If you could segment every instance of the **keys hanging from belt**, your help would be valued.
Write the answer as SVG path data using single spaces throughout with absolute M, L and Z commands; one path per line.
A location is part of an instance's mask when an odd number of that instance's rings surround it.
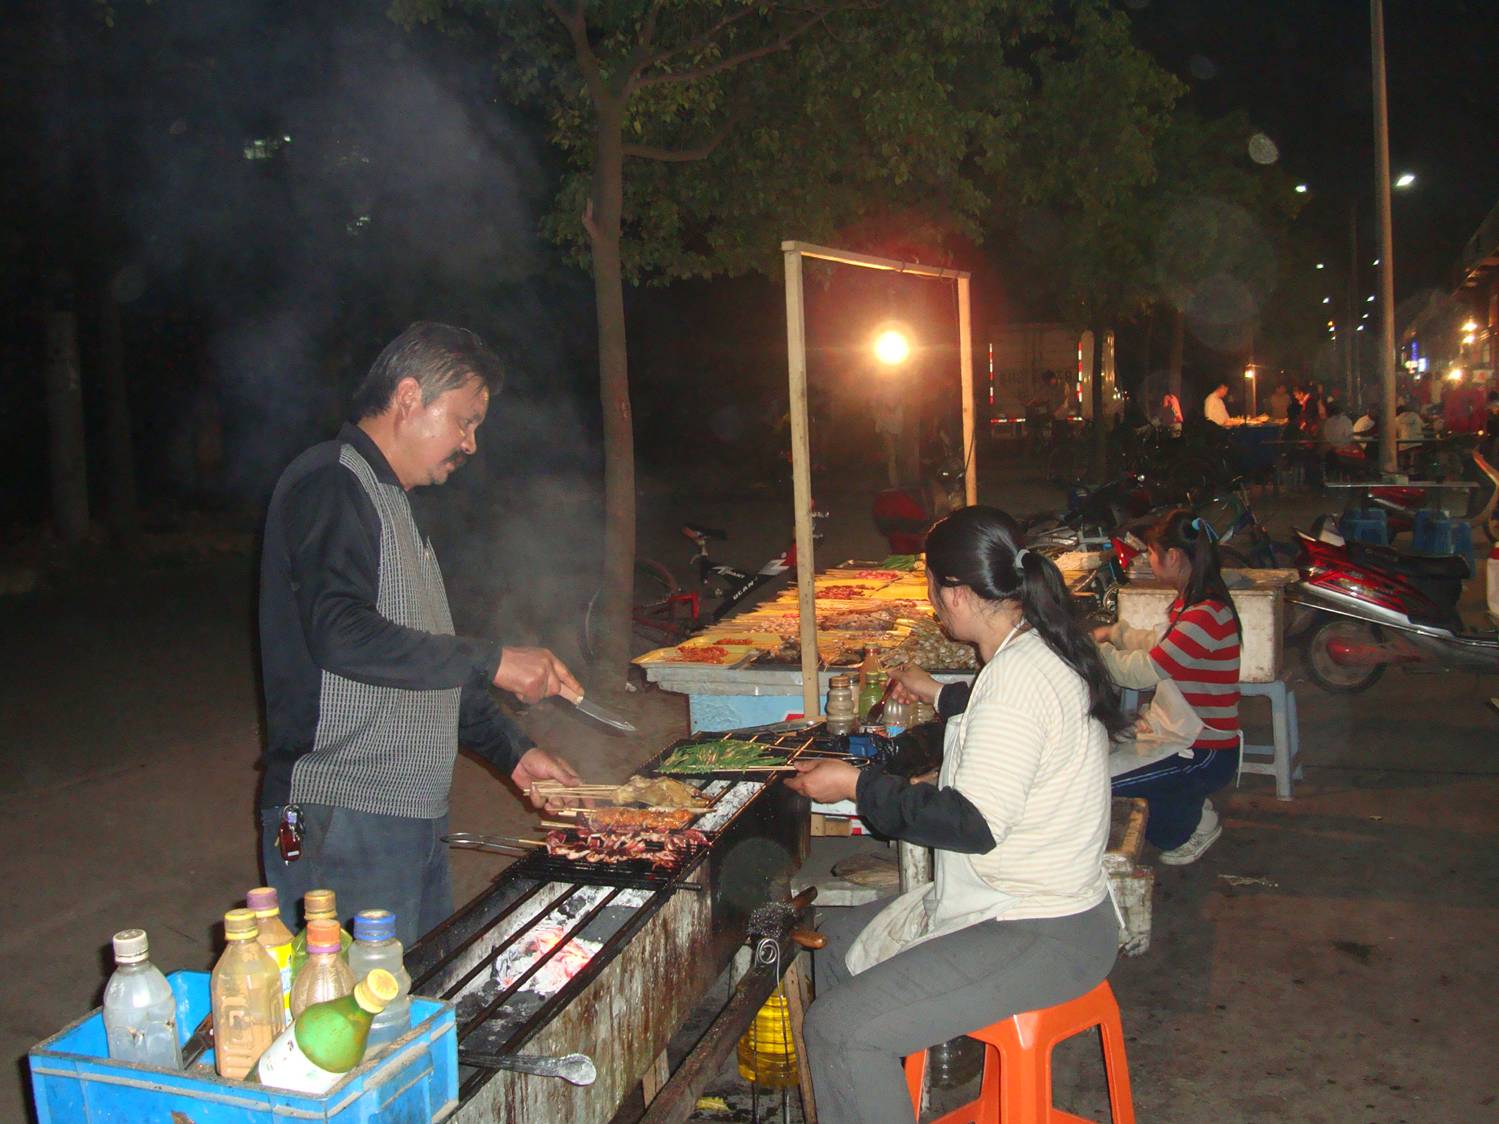
M 300 807 L 296 805 L 286 805 L 282 810 L 277 832 L 277 848 L 284 863 L 289 865 L 302 857 L 303 825 L 303 817 Z

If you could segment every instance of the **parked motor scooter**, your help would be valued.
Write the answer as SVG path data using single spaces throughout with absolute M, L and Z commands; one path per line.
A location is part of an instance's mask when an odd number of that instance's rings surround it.
M 1094 489 L 1075 489 L 1069 497 L 1068 507 L 1065 511 L 1041 513 L 1022 520 L 1021 525 L 1030 547 L 1053 556 L 1070 551 L 1106 549 L 1116 531 L 1131 520 L 1139 519 L 1155 507 L 1156 499 L 1144 475 L 1126 474 Z
M 1306 666 L 1312 680 L 1329 693 L 1356 693 L 1370 688 L 1390 665 L 1426 665 L 1434 668 L 1499 672 L 1499 632 L 1468 629 L 1456 610 L 1464 582 L 1471 574 L 1467 561 L 1459 556 L 1407 556 L 1387 547 L 1346 541 L 1328 527 L 1316 537 L 1297 531 L 1299 581 L 1286 590 L 1289 602 L 1314 614 L 1305 638 Z
M 965 469 L 962 460 L 950 452 L 930 468 L 925 479 L 918 484 L 882 490 L 875 497 L 872 515 L 878 531 L 887 538 L 891 552 L 895 554 L 914 554 L 923 551 L 927 531 L 935 521 L 963 506 L 965 502 Z

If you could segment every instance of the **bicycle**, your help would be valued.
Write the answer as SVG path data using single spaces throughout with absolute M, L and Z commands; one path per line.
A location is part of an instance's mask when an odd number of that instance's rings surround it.
M 711 624 L 717 623 L 764 586 L 795 568 L 797 557 L 795 542 L 752 572 L 716 562 L 707 551 L 709 541 L 727 541 L 727 531 L 695 523 L 683 523 L 678 531 L 696 548 L 689 561 L 703 590 L 684 590 L 668 567 L 653 559 L 637 555 L 634 564 L 634 590 L 631 603 L 632 655 L 681 643 Z M 589 660 L 597 658 L 601 590 L 596 590 L 587 603 L 580 631 L 580 645 Z M 813 511 L 814 542 L 822 538 L 815 530 L 817 521 L 827 517 L 826 513 Z M 704 611 L 704 596 L 720 599 L 710 611 Z
M 1274 542 L 1255 512 L 1242 477 L 1234 480 L 1228 489 L 1192 507 L 1218 531 L 1218 547 L 1223 564 L 1232 568 L 1294 568 L 1296 564 L 1296 551 L 1291 545 Z

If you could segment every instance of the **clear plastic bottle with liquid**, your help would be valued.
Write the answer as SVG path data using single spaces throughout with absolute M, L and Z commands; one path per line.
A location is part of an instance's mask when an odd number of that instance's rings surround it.
M 237 1080 L 244 1078 L 284 1025 L 279 969 L 273 957 L 258 941 L 258 922 L 253 910 L 235 908 L 224 915 L 226 949 L 213 968 L 210 984 L 213 1020 L 216 1069 L 220 1076 Z
M 353 990 L 355 978 L 348 962 L 341 952 L 340 929 L 336 920 L 319 919 L 310 922 L 307 929 L 307 960 L 293 983 L 290 999 L 290 1013 L 294 1021 L 308 1006 L 349 995 Z
M 103 1007 L 109 1058 L 181 1070 L 182 1059 L 176 1024 L 176 998 L 166 978 L 150 961 L 147 933 L 140 929 L 127 929 L 113 935 L 113 946 L 117 966 L 105 989 Z
M 315 920 L 332 920 L 336 922 L 338 917 L 335 892 L 330 889 L 316 889 L 308 892 L 303 898 L 304 910 L 304 928 L 293 938 L 291 966 L 293 983 L 307 960 L 307 927 Z M 340 928 L 341 949 L 346 952 L 352 941 L 352 937 L 347 931 Z
M 273 887 L 256 887 L 247 893 L 247 907 L 256 914 L 258 926 L 258 941 L 272 956 L 279 967 L 285 1018 L 286 1024 L 290 1022 L 290 993 L 292 981 L 291 963 L 293 935 L 280 918 L 278 893 Z
M 365 910 L 356 915 L 353 922 L 354 943 L 349 948 L 347 958 L 355 979 L 364 979 L 373 969 L 385 969 L 397 980 L 398 993 L 373 1020 L 369 1035 L 369 1048 L 377 1048 L 398 1037 L 410 1028 L 410 976 L 404 966 L 404 948 L 395 935 L 396 915 L 386 910 Z

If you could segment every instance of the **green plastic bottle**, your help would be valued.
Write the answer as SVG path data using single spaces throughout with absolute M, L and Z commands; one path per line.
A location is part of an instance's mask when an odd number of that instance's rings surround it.
M 312 1094 L 323 1094 L 363 1060 L 372 1019 L 400 993 L 396 978 L 383 969 L 375 969 L 356 985 L 353 994 L 308 1006 L 262 1055 L 252 1076 L 268 1086 Z
M 293 938 L 291 956 L 291 974 L 293 983 L 307 959 L 307 925 L 314 920 L 337 920 L 336 894 L 331 889 L 317 889 L 308 892 L 304 897 L 304 928 Z M 345 955 L 353 939 L 350 933 L 340 927 L 340 951 Z

